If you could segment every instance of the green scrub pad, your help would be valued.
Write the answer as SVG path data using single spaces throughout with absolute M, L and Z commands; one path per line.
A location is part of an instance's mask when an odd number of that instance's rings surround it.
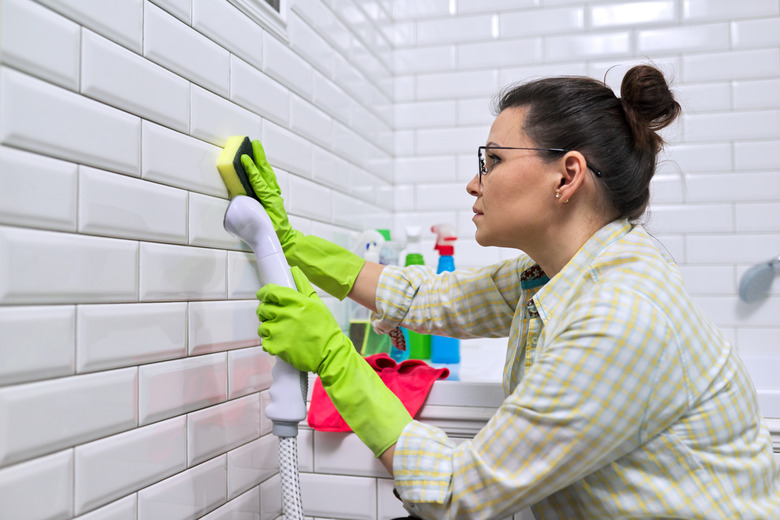
M 246 154 L 253 158 L 253 152 L 250 139 L 246 136 L 232 136 L 227 141 L 217 161 L 217 167 L 231 199 L 239 195 L 246 195 L 258 199 L 251 185 L 244 169 L 241 163 L 241 156 Z

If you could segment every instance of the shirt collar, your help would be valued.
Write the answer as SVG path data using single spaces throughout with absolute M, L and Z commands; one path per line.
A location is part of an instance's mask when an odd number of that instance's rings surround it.
M 584 273 L 588 271 L 597 257 L 604 247 L 619 239 L 631 230 L 633 226 L 626 219 L 621 219 L 610 222 L 588 239 L 561 271 L 554 276 L 535 294 L 533 298 L 537 311 L 544 322 L 551 318 L 557 305 L 563 300 L 568 292 L 579 287 Z

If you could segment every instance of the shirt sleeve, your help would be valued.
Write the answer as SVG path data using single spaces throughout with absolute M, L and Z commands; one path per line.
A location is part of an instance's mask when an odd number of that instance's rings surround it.
M 537 357 L 526 376 L 474 439 L 455 445 L 440 430 L 414 422 L 407 426 L 396 445 L 394 460 L 395 486 L 406 508 L 419 518 L 501 518 L 535 503 L 596 471 L 635 449 L 682 414 L 686 405 L 685 376 L 675 352 L 673 334 L 661 310 L 646 298 L 622 291 L 611 292 L 596 291 L 570 310 L 551 340 L 541 338 Z
M 385 333 L 400 325 L 418 332 L 440 334 L 463 338 L 480 337 L 500 337 L 508 334 L 516 307 L 522 296 L 522 290 L 519 276 L 523 262 L 528 263 L 527 256 L 482 268 L 462 270 L 437 274 L 428 266 L 410 266 L 405 268 L 388 266 L 382 272 L 377 289 L 376 302 L 378 311 L 372 317 L 373 326 L 377 331 Z

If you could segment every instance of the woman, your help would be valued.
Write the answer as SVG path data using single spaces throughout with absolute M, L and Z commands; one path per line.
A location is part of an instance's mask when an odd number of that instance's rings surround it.
M 476 239 L 481 245 L 517 248 L 523 252 L 515 259 L 484 268 L 436 275 L 425 267 L 398 268 L 366 263 L 328 242 L 291 230 L 274 177 L 258 143 L 254 146 L 256 165 L 245 155 L 242 162 L 276 227 L 301 292 L 269 285 L 258 292 L 263 348 L 302 369 L 319 373 L 328 394 L 347 422 L 394 476 L 396 489 L 408 511 L 422 518 L 504 518 L 530 505 L 537 518 L 780 518 L 780 486 L 769 434 L 762 422 L 752 384 L 735 351 L 686 294 L 679 271 L 636 220 L 644 213 L 662 139 L 657 132 L 671 123 L 681 111 L 660 71 L 650 66 L 635 66 L 624 76 L 620 99 L 604 84 L 588 78 L 568 77 L 545 79 L 513 87 L 501 95 L 486 146 L 479 148 L 479 171 L 466 188 L 473 197 Z M 375 311 L 374 327 L 387 333 L 400 325 L 416 330 L 463 337 L 509 337 L 503 383 L 507 398 L 474 440 L 454 445 L 441 430 L 413 421 L 357 354 L 306 280 L 306 276 L 333 296 L 350 297 Z

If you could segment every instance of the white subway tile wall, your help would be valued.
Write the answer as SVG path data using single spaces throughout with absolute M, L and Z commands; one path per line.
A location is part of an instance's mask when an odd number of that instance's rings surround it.
M 290 0 L 282 33 L 257 22 L 229 0 L 125 0 L 121 1 L 4 0 L 0 31 L 0 420 L 0 518 L 107 520 L 199 518 L 275 520 L 281 513 L 278 444 L 264 415 L 274 360 L 259 347 L 254 295 L 261 282 L 249 248 L 221 229 L 228 196 L 214 165 L 227 137 L 241 133 L 262 140 L 278 177 L 294 227 L 351 247 L 351 233 L 370 227 L 388 228 L 401 241 L 406 226 L 452 222 L 459 230 L 456 261 L 461 267 L 508 259 L 514 252 L 475 244 L 466 184 L 476 171 L 475 148 L 484 142 L 491 122 L 490 101 L 500 86 L 540 76 L 582 74 L 605 80 L 615 91 L 629 66 L 652 60 L 668 74 L 685 112 L 681 122 L 664 134 L 669 142 L 659 164 L 647 226 L 681 265 L 689 291 L 743 353 L 780 356 L 780 281 L 763 301 L 748 305 L 736 298 L 740 277 L 750 266 L 780 255 L 780 8 L 778 0 L 629 0 L 596 3 L 574 0 Z M 403 515 L 384 471 L 354 436 L 316 433 L 303 427 L 298 439 L 306 513 L 317 517 L 380 520 Z M 344 326 L 349 316 L 346 305 L 326 296 L 326 303 Z M 433 264 L 432 236 L 422 236 L 426 259 Z

